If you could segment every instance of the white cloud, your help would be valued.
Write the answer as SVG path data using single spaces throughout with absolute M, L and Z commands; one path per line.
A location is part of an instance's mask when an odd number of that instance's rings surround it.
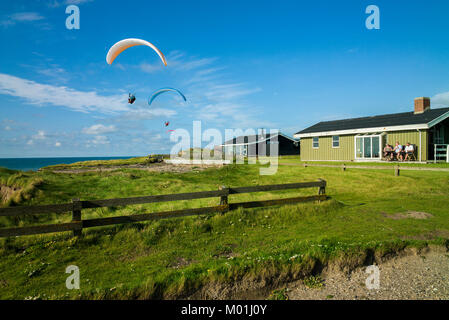
M 106 125 L 100 124 L 95 124 L 97 125 L 93 125 L 90 127 L 83 128 L 82 132 L 86 134 L 92 135 L 96 135 L 113 132 L 117 130 L 116 129 L 114 125 L 104 126 Z
M 11 129 L 11 127 L 9 126 L 5 126 L 4 129 L 6 131 L 10 131 Z
M 66 0 L 65 3 L 65 4 L 70 5 L 70 4 L 79 5 L 84 3 L 93 2 L 93 0 Z
M 45 132 L 43 130 L 39 130 L 37 134 L 32 136 L 33 139 L 38 140 L 45 140 L 47 138 Z
M 216 79 L 220 77 L 221 75 L 216 73 L 221 70 L 225 68 L 223 67 L 218 67 L 214 68 L 209 68 L 196 71 L 192 77 L 185 82 L 186 85 L 190 85 L 192 84 L 211 81 Z
M 145 63 L 146 62 L 142 63 L 139 66 L 142 71 L 148 73 L 153 73 L 160 70 L 161 69 L 161 65 L 159 64 L 153 64 Z
M 67 82 L 69 77 L 65 69 L 62 68 L 56 65 L 54 65 L 47 68 L 36 68 L 36 71 L 39 73 L 62 83 L 66 83 Z
M 167 63 L 172 70 L 181 71 L 188 71 L 199 68 L 207 66 L 211 64 L 217 60 L 217 58 L 185 58 L 185 54 L 178 51 L 172 51 L 167 57 Z M 157 63 L 151 64 L 144 62 L 139 65 L 139 68 L 144 72 L 149 73 L 153 73 L 160 70 L 164 68 L 159 61 Z
M 157 117 L 163 117 L 168 118 L 178 113 L 174 110 L 166 109 L 162 108 L 146 109 L 141 108 L 143 109 L 138 109 L 132 110 L 120 116 L 120 120 L 148 120 L 153 119 Z
M 255 88 L 251 89 L 245 88 L 242 84 L 237 83 L 233 84 L 224 84 L 214 85 L 209 88 L 204 94 L 210 99 L 217 101 L 230 100 L 238 98 L 261 91 L 259 88 Z
M 38 13 L 34 12 L 20 12 L 8 16 L 0 22 L 0 25 L 5 26 L 5 27 L 15 25 L 16 23 L 27 22 L 33 22 L 38 21 L 43 19 L 45 18 Z
M 53 0 L 47 3 L 48 7 L 52 8 L 56 8 L 61 6 L 62 5 L 72 5 L 70 4 L 76 5 L 80 5 L 86 3 L 93 2 L 93 0 L 65 0 L 61 1 L 55 0 Z
M 212 63 L 217 59 L 215 58 L 201 58 L 203 59 L 198 59 L 194 60 L 176 63 L 175 67 L 180 70 L 184 71 L 188 71 L 194 69 L 208 65 Z
M 443 92 L 445 93 L 440 93 L 431 98 L 432 104 L 436 104 L 436 105 L 449 107 L 449 92 Z
M 243 128 L 252 127 L 259 127 L 272 128 L 274 124 L 269 121 L 258 119 L 257 114 L 253 110 L 253 108 L 249 108 L 245 105 L 234 102 L 222 102 L 218 103 L 213 103 L 205 105 L 198 110 L 197 117 L 202 120 L 209 121 L 213 121 L 222 125 L 235 128 L 239 127 Z
M 197 118 L 210 122 L 214 122 L 221 126 L 232 127 L 258 127 L 260 126 L 269 127 L 273 126 L 269 121 L 261 120 L 262 116 L 257 114 L 257 107 L 251 106 L 245 101 L 245 97 L 261 91 L 261 88 L 252 88 L 243 83 L 237 83 L 227 82 L 223 80 L 219 81 L 215 81 L 195 82 L 189 89 L 190 100 L 195 107 Z M 215 71 L 209 71 L 204 74 L 214 74 Z
M 36 21 L 44 19 L 44 17 L 39 14 L 35 12 L 20 12 L 22 13 L 17 13 L 10 16 L 12 20 L 20 22 L 31 21 Z
M 244 98 L 261 91 L 261 89 L 248 86 L 247 84 L 227 80 L 226 74 L 221 72 L 225 67 L 216 64 L 217 58 L 206 58 L 188 57 L 184 53 L 177 51 L 173 51 L 167 57 L 167 61 L 170 67 L 178 72 L 176 74 L 186 79 L 181 82 L 188 101 L 187 104 L 191 109 L 189 116 L 195 118 L 204 120 L 211 124 L 215 123 L 221 126 L 261 126 L 270 127 L 269 121 L 263 120 L 261 115 L 257 114 L 257 107 L 248 105 Z M 154 64 L 142 63 L 140 67 L 142 71 L 153 73 L 163 68 L 160 63 Z M 134 112 L 133 117 L 150 118 L 154 117 L 146 112 Z
M 93 140 L 89 140 L 88 143 L 89 144 L 98 145 L 102 145 L 109 144 L 110 142 L 106 136 L 98 135 L 99 136 L 95 136 Z
M 127 97 L 125 94 L 108 96 L 101 96 L 94 91 L 86 92 L 80 91 L 63 86 L 56 86 L 38 83 L 34 81 L 0 73 L 0 94 L 4 94 L 25 99 L 28 103 L 41 106 L 46 105 L 63 106 L 75 111 L 86 113 L 93 112 L 98 112 L 106 114 L 111 114 L 129 110 L 126 105 L 127 101 Z

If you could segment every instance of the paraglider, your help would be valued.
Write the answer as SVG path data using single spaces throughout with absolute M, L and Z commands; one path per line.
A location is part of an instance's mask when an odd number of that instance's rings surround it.
M 169 121 L 165 121 L 167 122 L 164 122 L 165 126 L 167 127 L 168 126 L 170 122 Z
M 133 94 L 129 93 L 128 103 L 131 104 L 133 104 L 135 102 L 136 98 Z
M 158 96 L 163 93 L 171 91 L 174 92 L 178 93 L 183 99 L 185 101 L 186 101 L 186 97 L 182 94 L 182 92 L 176 89 L 172 88 L 161 88 L 153 93 L 149 100 L 148 104 L 151 106 L 151 104 L 157 96 Z
M 107 54 L 106 59 L 107 63 L 110 64 L 115 60 L 118 55 L 127 49 L 134 46 L 144 45 L 149 47 L 153 49 L 158 55 L 162 61 L 165 66 L 167 66 L 167 63 L 165 57 L 161 51 L 155 46 L 151 43 L 147 41 L 140 39 L 131 38 L 129 39 L 125 39 L 118 42 L 113 45 L 109 50 Z

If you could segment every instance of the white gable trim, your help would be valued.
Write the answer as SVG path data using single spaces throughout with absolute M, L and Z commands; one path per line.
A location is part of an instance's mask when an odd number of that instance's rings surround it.
M 436 118 L 428 123 L 428 126 L 429 128 L 432 127 L 437 124 L 443 121 L 448 118 L 449 118 L 449 111 Z

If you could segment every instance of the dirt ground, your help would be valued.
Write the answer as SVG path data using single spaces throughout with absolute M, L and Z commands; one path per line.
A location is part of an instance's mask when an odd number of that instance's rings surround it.
M 87 167 L 80 169 L 56 169 L 51 171 L 55 173 L 67 173 L 72 174 L 90 172 L 104 172 L 117 170 L 122 169 L 133 169 L 144 170 L 152 172 L 164 172 L 183 173 L 193 171 L 193 170 L 198 171 L 204 170 L 208 168 L 220 166 L 218 165 L 195 165 L 175 164 L 171 164 L 162 162 L 164 163 L 155 163 L 147 165 L 131 165 L 111 166 L 105 167 L 97 166 Z
M 289 299 L 341 299 L 345 300 L 350 299 L 386 299 L 390 300 L 401 299 L 449 299 L 449 253 L 439 252 L 431 252 L 424 254 L 396 257 L 379 265 L 379 289 L 367 289 L 365 281 L 371 275 L 366 272 L 367 267 L 358 268 L 349 275 L 341 272 L 336 272 L 328 271 L 322 275 L 323 280 L 323 287 L 314 289 L 305 286 L 302 281 L 289 284 L 287 292 Z
M 274 285 L 278 280 L 273 278 L 270 285 L 265 282 L 241 281 L 237 283 L 225 284 L 211 283 L 186 299 L 268 299 L 275 290 L 283 292 L 284 298 L 291 300 L 391 300 L 414 299 L 425 300 L 429 299 L 442 300 L 449 300 L 449 252 L 443 248 L 431 250 L 427 249 L 418 253 L 410 253 L 399 255 L 379 264 L 379 289 L 367 289 L 366 282 L 370 274 L 366 273 L 367 266 L 359 267 L 349 273 L 342 271 L 338 268 L 332 266 L 324 268 L 323 272 L 318 276 L 320 285 L 306 286 L 303 280 Z

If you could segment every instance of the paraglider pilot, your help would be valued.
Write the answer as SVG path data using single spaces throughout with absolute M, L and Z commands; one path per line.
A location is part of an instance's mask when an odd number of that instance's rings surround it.
M 133 104 L 134 103 L 136 99 L 134 95 L 130 93 L 129 94 L 128 103 L 131 104 Z

